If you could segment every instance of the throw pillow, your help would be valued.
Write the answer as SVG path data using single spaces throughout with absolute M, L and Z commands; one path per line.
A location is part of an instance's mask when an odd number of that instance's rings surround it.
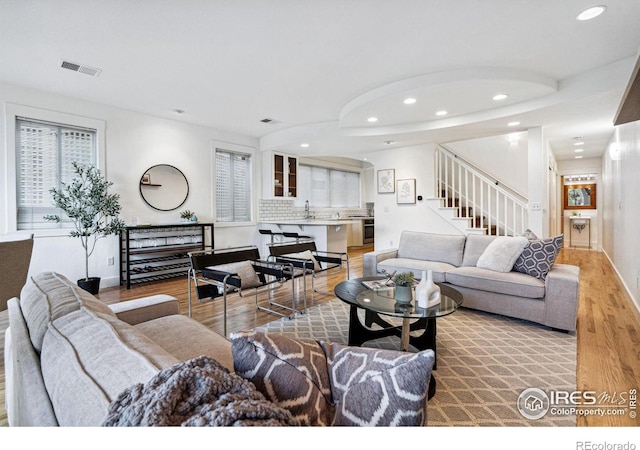
M 524 237 L 499 236 L 490 243 L 479 258 L 476 265 L 477 267 L 505 273 L 512 271 L 515 263 L 518 258 L 529 241 Z
M 527 274 L 535 277 L 543 281 L 545 280 L 548 273 L 552 267 L 563 244 L 563 234 L 552 238 L 533 240 L 529 241 L 519 257 L 516 261 L 513 269 L 518 272 Z
M 528 239 L 529 240 L 537 240 L 538 238 L 536 234 L 532 231 L 530 229 L 526 229 L 522 236 Z
M 428 387 L 435 358 L 433 350 L 426 350 L 416 353 L 410 353 L 388 350 L 345 346 L 340 344 L 320 341 L 327 357 L 333 399 L 336 409 L 333 425 L 342 426 L 426 426 Z
M 314 256 L 310 250 L 307 250 L 303 252 L 287 254 L 283 255 L 284 258 L 292 258 L 301 259 L 307 261 L 312 261 L 313 263 L 314 271 L 318 271 L 321 270 L 321 266 Z
M 241 281 L 241 289 L 248 289 L 257 287 L 261 285 L 260 280 L 250 261 L 240 261 L 242 262 L 237 262 L 208 267 L 209 269 L 232 273 L 237 273 Z
M 235 372 L 253 383 L 266 398 L 277 405 L 290 411 L 295 418 L 305 425 L 314 426 L 326 426 L 331 424 L 334 409 L 331 402 L 331 392 L 325 353 L 316 341 L 309 339 L 295 339 L 282 335 L 257 332 L 245 332 L 230 335 Z

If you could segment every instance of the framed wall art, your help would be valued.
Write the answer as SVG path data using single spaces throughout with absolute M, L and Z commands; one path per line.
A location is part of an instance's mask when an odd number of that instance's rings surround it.
M 397 204 L 416 204 L 416 179 L 402 179 L 397 181 Z
M 395 192 L 395 169 L 387 169 L 383 170 L 378 170 L 377 175 L 377 179 L 378 193 L 391 193 Z

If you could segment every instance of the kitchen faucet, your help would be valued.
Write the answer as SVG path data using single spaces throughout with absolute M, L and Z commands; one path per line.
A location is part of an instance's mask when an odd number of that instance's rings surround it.
M 309 202 L 307 199 L 305 202 L 305 219 L 309 219 L 310 217 Z

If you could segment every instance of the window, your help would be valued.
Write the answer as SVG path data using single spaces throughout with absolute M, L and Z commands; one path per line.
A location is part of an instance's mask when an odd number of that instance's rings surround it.
M 71 182 L 75 174 L 71 163 L 75 161 L 83 165 L 95 165 L 97 153 L 96 148 L 96 130 L 70 126 L 20 117 L 16 117 L 16 186 L 17 208 L 17 230 L 26 230 L 61 227 L 66 224 L 56 224 L 44 220 L 44 215 L 62 213 L 53 204 L 50 189 L 61 188 L 62 184 Z
M 221 222 L 251 222 L 252 201 L 251 196 L 251 155 L 220 149 L 216 149 L 215 157 L 216 171 L 216 221 Z
M 302 201 L 309 200 L 310 206 L 317 207 L 329 207 L 338 208 L 343 207 L 360 208 L 360 174 L 358 173 L 316 166 L 300 164 L 298 176 L 298 199 Z

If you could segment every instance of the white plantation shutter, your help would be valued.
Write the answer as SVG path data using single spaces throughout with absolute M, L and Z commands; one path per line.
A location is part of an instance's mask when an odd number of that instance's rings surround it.
M 247 222 L 251 220 L 251 159 L 250 155 L 238 153 L 220 149 L 216 149 L 215 162 L 216 160 L 216 220 L 219 222 Z
M 309 200 L 310 206 L 317 207 L 360 207 L 360 176 L 358 173 L 301 164 L 299 166 L 298 199 L 302 201 Z
M 45 220 L 43 216 L 49 214 L 61 214 L 60 210 L 54 208 L 50 188 L 61 188 L 61 182 L 68 183 L 75 177 L 71 162 L 75 161 L 83 165 L 96 164 L 96 131 L 22 118 L 16 118 L 16 149 L 17 205 L 18 209 L 17 224 L 19 230 L 50 228 L 62 226 Z

